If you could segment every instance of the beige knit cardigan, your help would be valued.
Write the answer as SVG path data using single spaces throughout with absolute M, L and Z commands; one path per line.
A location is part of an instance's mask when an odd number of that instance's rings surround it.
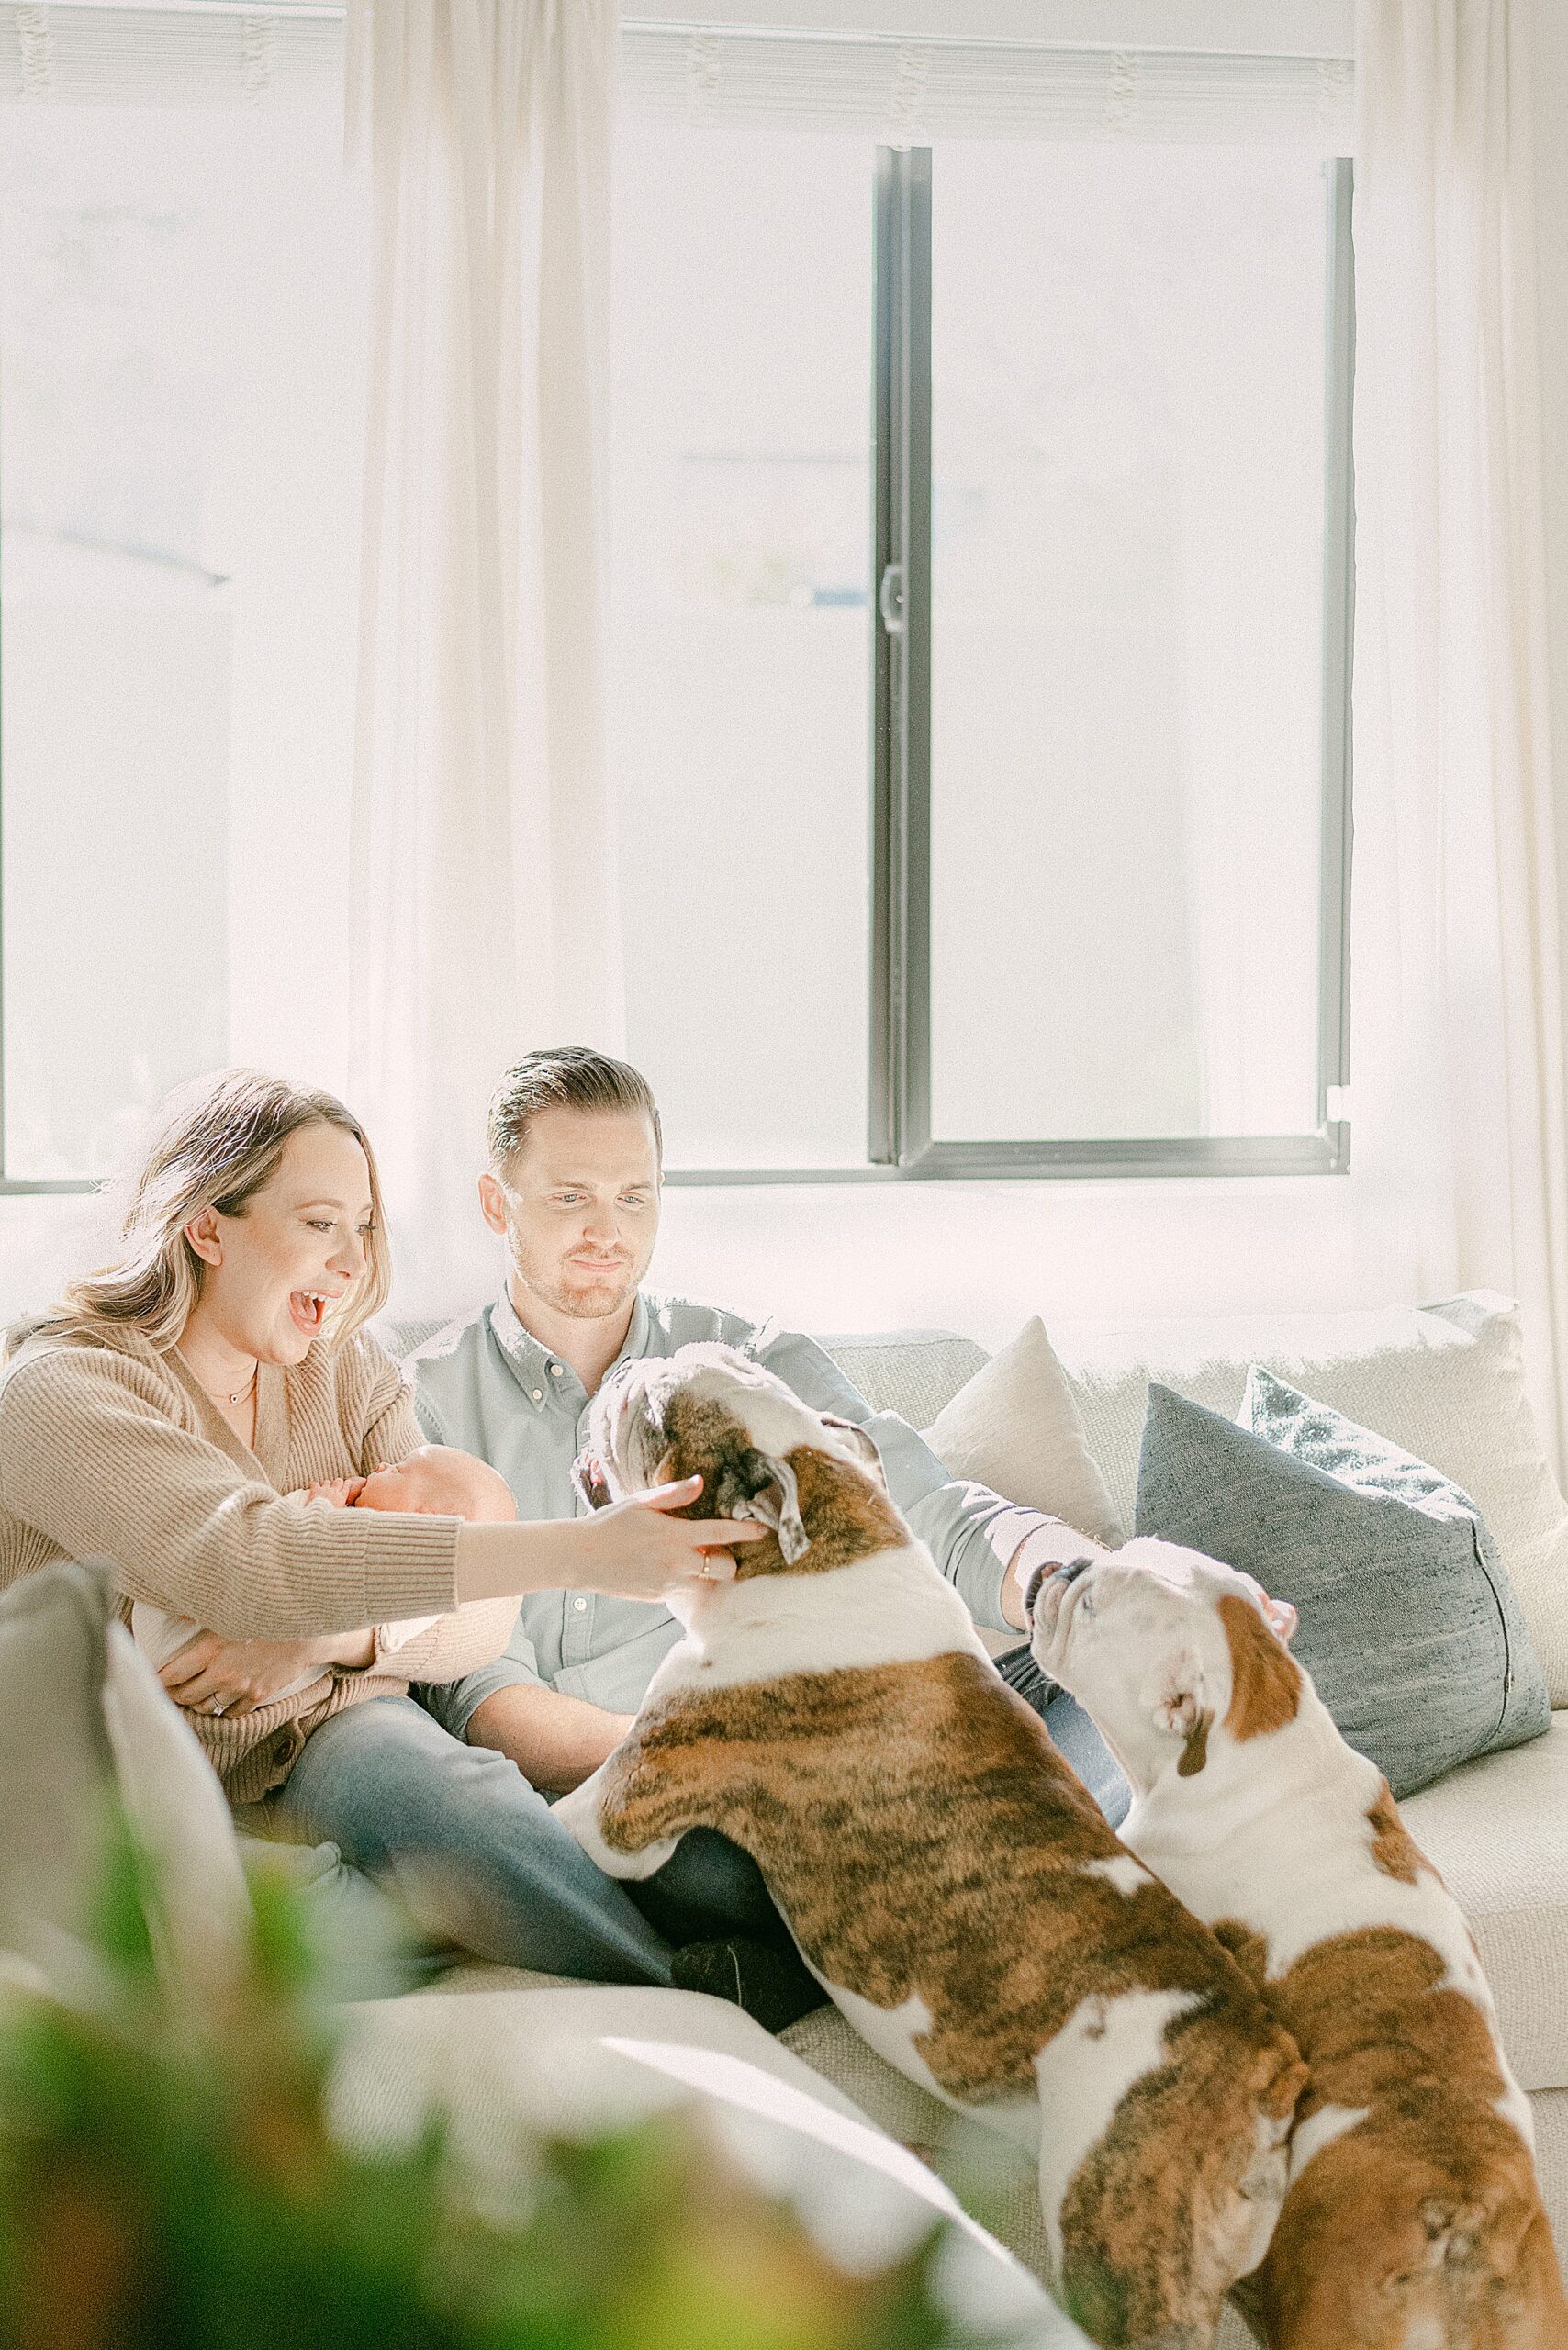
M 431 1614 L 442 1620 L 387 1655 L 379 1628 L 373 1662 L 362 1670 L 331 1668 L 297 1695 L 233 1719 L 186 1713 L 232 1800 L 253 1801 L 283 1781 L 310 1732 L 331 1714 L 373 1696 L 405 1694 L 409 1680 L 447 1682 L 498 1658 L 517 1620 L 515 1599 L 457 1606 L 454 1588 L 459 1519 L 306 1505 L 286 1498 L 288 1490 L 404 1459 L 424 1440 L 398 1367 L 363 1333 L 334 1354 L 314 1342 L 299 1366 L 259 1371 L 253 1450 L 243 1444 L 199 1387 L 176 1349 L 162 1353 L 137 1331 L 115 1328 L 89 1337 L 46 1333 L 26 1339 L 0 1371 L 0 1590 L 50 1561 L 102 1555 L 113 1561 L 126 1615 L 132 1601 L 149 1601 L 229 1639 L 297 1639 L 373 1628 Z

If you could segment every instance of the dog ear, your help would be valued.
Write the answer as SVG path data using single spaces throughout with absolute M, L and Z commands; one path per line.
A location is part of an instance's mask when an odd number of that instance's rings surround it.
M 797 1481 L 790 1463 L 750 1446 L 726 1457 L 716 1481 L 714 1497 L 719 1515 L 740 1518 L 752 1518 L 770 1528 L 777 1536 L 786 1563 L 794 1564 L 811 1545 L 801 1515 Z
M 833 1430 L 855 1453 L 859 1464 L 885 1494 L 888 1488 L 879 1453 L 874 1440 L 863 1427 L 832 1414 L 820 1415 L 825 1426 Z
M 1292 1640 L 1299 1622 L 1298 1611 L 1290 1601 L 1274 1598 L 1264 1593 L 1261 1603 L 1264 1618 L 1279 1639 L 1287 1644 Z
M 1288 1644 L 1293 1638 L 1299 1622 L 1297 1610 L 1290 1601 L 1272 1597 L 1256 1579 L 1243 1572 L 1243 1579 L 1258 1609 L 1270 1628 L 1281 1640 Z
M 1195 1651 L 1183 1648 L 1170 1658 L 1157 1683 L 1146 1694 L 1145 1702 L 1151 1718 L 1159 1727 L 1183 1739 L 1183 1750 L 1178 1763 L 1179 1775 L 1193 1776 L 1205 1766 L 1207 1740 L 1215 1718 L 1213 1707 L 1204 1705 L 1204 1686 L 1201 1662 Z
M 1198 1710 L 1188 1729 L 1182 1752 L 1177 1765 L 1178 1775 L 1193 1776 L 1205 1767 L 1207 1740 L 1214 1718 L 1210 1711 Z

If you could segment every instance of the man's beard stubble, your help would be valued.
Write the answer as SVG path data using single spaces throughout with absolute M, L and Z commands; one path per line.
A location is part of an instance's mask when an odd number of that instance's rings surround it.
M 622 1267 L 613 1281 L 569 1286 L 512 1235 L 511 1267 L 521 1286 L 553 1311 L 568 1318 L 597 1321 L 606 1319 L 630 1304 L 646 1270 L 647 1259 Z

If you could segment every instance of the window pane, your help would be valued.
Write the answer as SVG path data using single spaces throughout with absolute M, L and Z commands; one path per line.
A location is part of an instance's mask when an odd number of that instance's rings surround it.
M 1310 1133 L 1316 1124 L 1327 190 L 1320 163 L 1292 152 L 960 144 L 936 151 L 933 198 L 933 1128 L 938 1137 L 1009 1139 Z
M 0 154 L 0 790 L 4 856 L 5 1168 L 11 1178 L 83 1177 L 112 1165 L 145 1106 L 185 1077 L 241 1055 L 299 1066 L 274 1049 L 280 1006 L 319 1036 L 343 930 L 331 876 L 342 870 L 361 443 L 357 244 L 342 170 L 342 87 L 326 76 L 318 97 L 252 109 L 22 106 L 6 109 Z
M 871 294 L 871 151 L 858 143 L 781 132 L 697 132 L 631 123 L 618 136 L 613 311 L 613 720 L 620 809 L 630 1052 L 657 1089 L 673 1165 L 858 1164 L 865 1159 L 867 1107 L 868 615 Z

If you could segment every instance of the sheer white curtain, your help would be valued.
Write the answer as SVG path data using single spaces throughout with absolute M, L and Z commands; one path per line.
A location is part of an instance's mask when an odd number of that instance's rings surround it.
M 581 1040 L 614 1046 L 621 1028 L 615 845 L 602 738 L 601 584 L 608 358 L 610 150 L 616 23 L 614 0 L 353 0 L 349 24 L 349 138 L 369 167 L 374 242 L 353 832 L 354 998 L 350 1091 L 382 1154 L 395 1232 L 400 1310 L 434 1312 L 481 1292 L 495 1261 L 474 1204 L 486 1093 L 503 1066 L 540 1044 Z
M 1489 1284 L 1520 1298 L 1541 1432 L 1562 1464 L 1568 1417 L 1568 1170 L 1565 1161 L 1561 948 L 1548 716 L 1540 370 L 1529 122 L 1529 11 L 1520 0 L 1360 0 L 1355 225 L 1358 327 L 1356 397 L 1357 561 L 1354 977 L 1355 1178 L 1369 1281 L 1418 1296 Z

